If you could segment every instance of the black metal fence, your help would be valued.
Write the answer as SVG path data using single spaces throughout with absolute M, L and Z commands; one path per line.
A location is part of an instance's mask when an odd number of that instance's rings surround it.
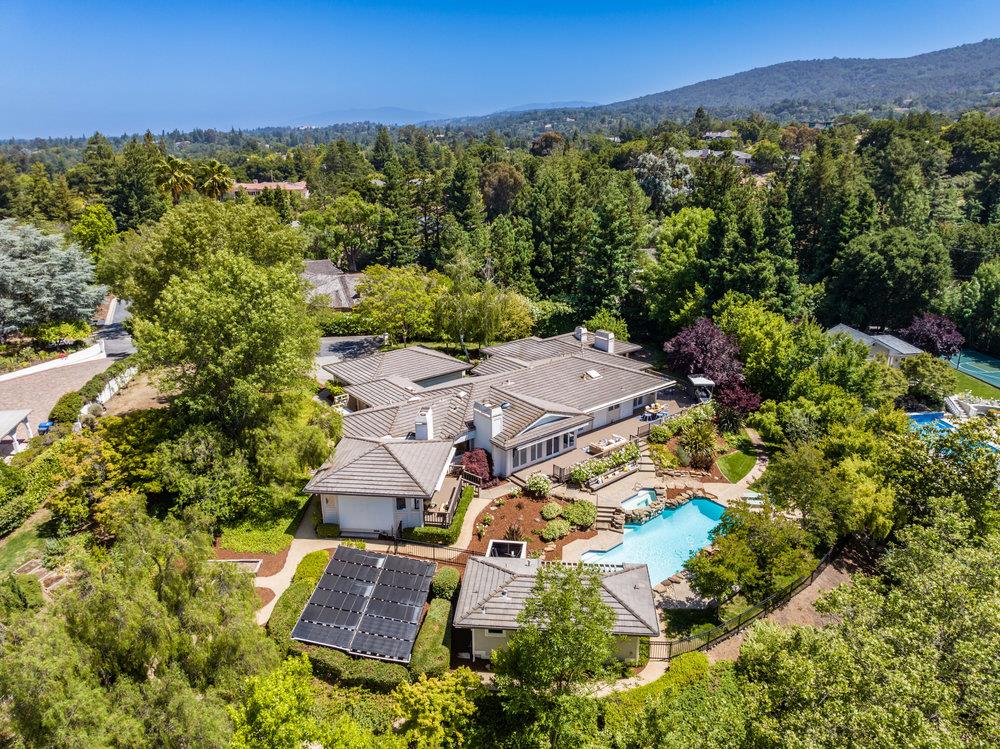
M 792 582 L 767 598 L 746 609 L 738 615 L 727 620 L 708 631 L 676 640 L 662 641 L 650 641 L 650 659 L 666 661 L 688 652 L 706 649 L 737 633 L 754 621 L 787 603 L 790 598 L 813 583 L 843 546 L 837 545 L 825 554 L 818 565 L 811 573 Z
M 428 544 L 400 539 L 393 539 L 392 553 L 427 560 L 459 567 L 465 567 L 470 557 L 481 556 L 483 552 L 478 552 L 465 548 Z

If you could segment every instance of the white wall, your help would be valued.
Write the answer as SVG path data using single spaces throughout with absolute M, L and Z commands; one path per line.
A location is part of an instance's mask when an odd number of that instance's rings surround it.
M 396 531 L 401 523 L 404 528 L 416 527 L 423 524 L 423 502 L 421 498 L 406 497 L 406 510 L 396 510 L 396 497 L 386 497 L 359 495 L 338 494 L 330 495 L 321 495 L 321 509 L 323 522 L 339 524 L 344 531 L 378 532 L 391 534 Z M 419 507 L 413 507 L 415 498 Z

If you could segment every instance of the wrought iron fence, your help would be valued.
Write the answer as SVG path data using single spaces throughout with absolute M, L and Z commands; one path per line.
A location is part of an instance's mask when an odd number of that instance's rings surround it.
M 667 661 L 685 653 L 708 648 L 739 632 L 752 622 L 785 604 L 795 594 L 812 584 L 842 548 L 842 544 L 838 544 L 826 553 L 812 572 L 790 583 L 769 597 L 746 609 L 738 615 L 727 620 L 708 631 L 676 640 L 660 641 L 650 641 L 650 659 Z

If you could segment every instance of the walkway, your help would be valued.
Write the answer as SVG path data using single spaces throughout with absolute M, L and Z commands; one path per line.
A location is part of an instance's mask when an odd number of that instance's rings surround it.
M 63 394 L 78 389 L 92 377 L 110 367 L 116 359 L 103 358 L 48 370 L 0 383 L 0 410 L 8 410 L 31 409 L 30 419 L 33 429 L 41 422 L 47 420 L 51 408 Z

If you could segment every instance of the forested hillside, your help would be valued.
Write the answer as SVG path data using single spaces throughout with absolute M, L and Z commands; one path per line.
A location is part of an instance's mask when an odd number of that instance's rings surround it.
M 867 109 L 888 114 L 896 107 L 952 112 L 989 103 L 1000 90 L 1000 39 L 989 40 L 905 58 L 885 59 L 840 58 L 784 62 L 633 99 L 585 109 L 549 109 L 515 114 L 501 113 L 481 118 L 462 118 L 450 122 L 483 131 L 492 128 L 507 133 L 523 133 L 547 123 L 560 130 L 601 128 L 614 129 L 622 122 L 643 128 L 665 118 L 686 119 L 701 105 L 721 117 L 736 117 L 758 110 L 781 120 L 826 119 Z
M 0 163 L 0 361 L 11 366 L 90 333 L 86 318 L 105 285 L 130 304 L 135 363 L 158 396 L 118 416 L 89 409 L 76 430 L 84 396 L 74 391 L 52 429 L 0 468 L 0 529 L 67 580 L 59 593 L 45 598 L 36 578 L 0 575 L 0 745 L 16 747 L 438 747 L 571 749 L 638 747 L 868 749 L 903 746 L 984 749 L 1000 745 L 997 660 L 1000 653 L 1000 473 L 997 420 L 979 417 L 950 429 L 916 431 L 905 411 L 940 406 L 959 387 L 946 357 L 966 344 L 1000 355 L 1000 122 L 976 111 L 956 118 L 920 112 L 896 119 L 854 118 L 824 130 L 755 115 L 720 121 L 699 108 L 685 123 L 662 121 L 621 137 L 546 132 L 526 142 L 413 127 L 375 130 L 369 147 L 345 139 L 284 145 L 206 134 L 212 152 L 188 152 L 171 137 L 110 140 L 97 132 L 73 147 L 16 145 Z M 733 663 L 686 653 L 648 687 L 599 698 L 594 687 L 632 672 L 611 663 L 613 616 L 587 574 L 558 566 L 493 664 L 491 690 L 465 668 L 449 669 L 447 602 L 443 604 L 426 671 L 316 647 L 301 651 L 288 637 L 315 579 L 299 566 L 264 630 L 255 621 L 259 599 L 249 576 L 208 561 L 222 551 L 284 558 L 306 507 L 302 486 L 336 448 L 344 424 L 312 375 L 320 335 L 387 334 L 391 346 L 419 341 L 476 362 L 481 347 L 526 336 L 564 333 L 581 323 L 645 345 L 654 363 L 677 378 L 703 371 L 717 383 L 713 403 L 664 423 L 678 430 L 677 466 L 711 465 L 720 438 L 754 427 L 769 453 L 760 508 L 733 501 L 712 538 L 713 549 L 685 562 L 693 589 L 735 615 L 811 571 L 821 556 L 847 542 L 877 560 L 818 605 L 831 621 L 824 627 L 753 626 Z M 333 311 L 300 280 L 305 259 L 325 259 L 362 274 L 356 308 Z M 900 336 L 928 350 L 895 368 L 856 341 L 823 330 L 840 322 Z M 306 181 L 310 195 L 273 186 L 251 197 L 234 180 Z M 513 506 L 544 517 L 546 506 L 529 492 L 510 497 Z M 714 623 L 666 619 L 669 637 L 678 637 Z M 721 129 L 732 137 L 706 142 L 704 133 Z

